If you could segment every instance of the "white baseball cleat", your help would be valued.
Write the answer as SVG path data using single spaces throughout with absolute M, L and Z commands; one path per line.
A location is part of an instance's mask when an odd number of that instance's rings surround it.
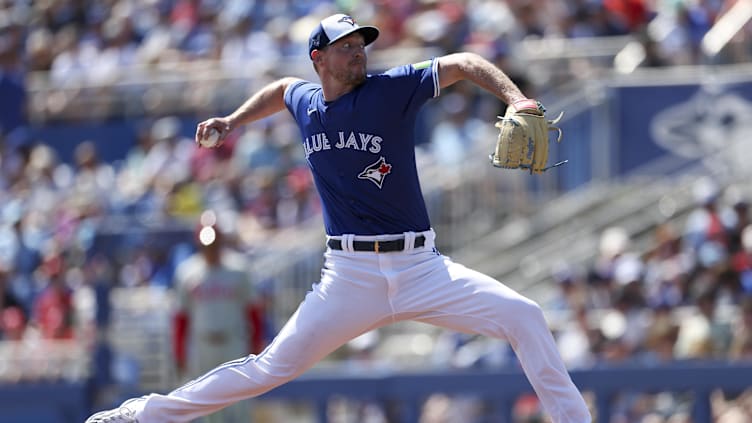
M 135 398 L 124 402 L 122 405 L 116 408 L 99 412 L 94 414 L 85 421 L 85 423 L 139 423 L 135 416 L 137 411 L 142 408 L 146 398 Z

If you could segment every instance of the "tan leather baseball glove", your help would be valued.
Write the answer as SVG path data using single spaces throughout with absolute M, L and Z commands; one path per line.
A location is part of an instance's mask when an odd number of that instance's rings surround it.
M 496 167 L 512 169 L 525 169 L 533 173 L 540 173 L 552 167 L 559 166 L 567 161 L 563 161 L 547 167 L 549 149 L 549 131 L 554 130 L 558 132 L 557 142 L 561 142 L 562 130 L 555 125 L 562 119 L 563 111 L 556 119 L 550 120 L 545 119 L 545 109 L 540 102 L 532 99 L 524 99 L 509 105 L 506 113 L 495 125 L 500 131 L 497 141 L 495 152 L 490 156 L 492 163 Z

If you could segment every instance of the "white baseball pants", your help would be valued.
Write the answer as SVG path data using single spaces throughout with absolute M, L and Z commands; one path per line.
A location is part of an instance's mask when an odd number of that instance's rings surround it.
M 505 339 L 511 344 L 528 378 L 547 412 L 555 423 L 584 423 L 592 421 L 586 404 L 567 373 L 542 312 L 538 305 L 490 277 L 451 261 L 434 250 L 435 232 L 407 233 L 405 251 L 388 253 L 339 251 L 327 250 L 322 277 L 269 346 L 261 353 L 226 363 L 166 395 L 151 394 L 136 415 L 139 423 L 185 422 L 213 412 L 240 400 L 260 395 L 299 376 L 321 359 L 351 339 L 378 327 L 403 320 L 416 320 L 458 331 Z M 412 249 L 415 235 L 426 235 L 425 246 Z M 389 240 L 394 236 L 366 237 L 355 236 L 355 240 Z M 346 250 L 350 244 L 346 236 L 342 243 Z

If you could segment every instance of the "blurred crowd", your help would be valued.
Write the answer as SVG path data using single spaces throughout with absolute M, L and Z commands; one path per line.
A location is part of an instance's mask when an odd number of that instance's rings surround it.
M 598 257 L 586 271 L 564 266 L 555 272 L 554 277 L 560 289 L 560 297 L 550 308 L 570 311 L 573 320 L 558 333 L 560 346 L 568 365 L 573 368 L 590 367 L 605 363 L 635 360 L 652 365 L 677 359 L 752 360 L 752 219 L 749 198 L 734 185 L 722 190 L 711 179 L 701 178 L 693 186 L 695 205 L 684 221 L 667 223 L 655 227 L 651 244 L 641 250 L 632 244 L 628 232 L 621 227 L 610 227 L 602 233 Z
M 710 178 L 700 178 L 693 186 L 694 206 L 685 219 L 658 225 L 649 244 L 641 249 L 633 243 L 627 231 L 620 227 L 611 227 L 602 232 L 598 257 L 586 267 L 563 266 L 553 274 L 560 291 L 559 299 L 548 306 L 553 310 L 565 311 L 570 318 L 554 333 L 568 368 L 574 369 L 625 364 L 645 366 L 667 365 L 678 360 L 752 361 L 752 221 L 749 193 L 734 185 L 722 189 Z M 635 393 L 622 396 L 617 410 L 623 421 L 643 421 L 649 417 L 657 421 L 676 415 L 686 418 L 691 412 L 691 400 L 679 394 L 645 395 Z M 752 420 L 751 393 L 718 393 L 713 400 L 718 422 L 739 422 Z
M 0 215 L 0 286 L 5 294 L 0 338 L 18 339 L 29 322 L 47 338 L 69 338 L 73 336 L 74 291 L 78 288 L 104 284 L 114 286 L 172 286 L 175 269 L 195 247 L 191 233 L 200 213 L 209 207 L 221 216 L 226 231 L 236 235 L 232 240 L 238 250 L 246 252 L 272 232 L 320 216 L 319 202 L 311 185 L 311 178 L 297 149 L 277 141 L 295 139 L 284 131 L 294 129 L 283 125 L 267 125 L 233 135 L 223 147 L 214 150 L 198 149 L 192 139 L 180 135 L 178 118 L 168 117 L 157 120 L 142 133 L 136 145 L 121 162 L 107 164 L 98 157 L 96 143 L 88 141 L 78 144 L 73 164 L 61 162 L 50 146 L 43 144 L 25 145 L 4 156 L 0 168 L 1 199 Z M 119 234 L 109 241 L 107 233 Z M 170 236 L 170 230 L 184 236 Z M 249 165 L 255 171 L 245 172 Z
M 18 55 L 26 71 L 50 71 L 58 84 L 80 79 L 105 80 L 119 67 L 169 62 L 208 59 L 234 64 L 245 59 L 271 59 L 304 55 L 309 28 L 321 17 L 338 10 L 347 10 L 357 19 L 383 28 L 383 33 L 374 46 L 375 50 L 399 46 L 437 46 L 446 52 L 478 47 L 491 56 L 507 54 L 512 44 L 528 38 L 578 38 L 644 33 L 648 23 L 659 14 L 663 15 L 665 28 L 660 34 L 645 34 L 658 44 L 656 63 L 681 64 L 702 62 L 700 47 L 702 38 L 722 14 L 735 4 L 735 0 L 668 1 L 622 0 L 569 0 L 534 2 L 530 0 L 491 1 L 479 0 L 382 0 L 371 2 L 304 1 L 184 0 L 47 0 L 43 1 L 5 0 L 0 3 L 0 26 L 4 34 L 3 53 Z M 749 52 L 739 51 L 736 61 L 749 59 Z M 749 37 L 748 31 L 743 31 L 738 37 Z
M 719 52 L 703 50 L 702 40 L 714 24 L 736 4 L 737 0 L 555 0 L 540 1 L 526 0 L 382 0 L 371 2 L 358 1 L 132 0 L 4 0 L 0 4 L 0 77 L 15 85 L 33 82 L 35 87 L 46 87 L 27 104 L 32 119 L 74 112 L 76 102 L 95 101 L 98 107 L 80 110 L 75 115 L 82 119 L 104 114 L 123 113 L 134 106 L 115 104 L 126 95 L 121 91 L 112 96 L 111 89 L 127 90 L 133 103 L 144 102 L 143 108 L 160 114 L 168 96 L 179 97 L 170 107 L 201 108 L 231 94 L 205 81 L 188 89 L 173 78 L 156 78 L 152 74 L 160 70 L 191 79 L 202 73 L 201 63 L 219 64 L 219 68 L 209 68 L 213 76 L 245 77 L 279 73 L 290 61 L 304 64 L 308 31 L 320 18 L 337 11 L 349 11 L 357 19 L 382 28 L 382 34 L 370 50 L 377 53 L 393 48 L 430 48 L 433 55 L 470 49 L 504 65 L 509 72 L 532 73 L 537 85 L 559 84 L 563 79 L 544 77 L 541 73 L 564 73 L 565 78 L 591 78 L 597 67 L 614 68 L 618 50 L 602 53 L 596 45 L 592 53 L 574 44 L 561 54 L 565 61 L 549 61 L 539 68 L 532 68 L 528 61 L 557 54 L 555 44 L 543 45 L 529 52 L 518 49 L 521 41 L 575 39 L 631 35 L 638 44 L 629 49 L 622 43 L 620 61 L 640 66 L 663 66 L 708 63 L 748 62 L 750 58 L 750 25 L 745 25 Z M 170 93 L 156 93 L 140 86 L 145 78 L 173 86 Z M 17 107 L 3 116 L 6 120 L 19 119 Z M 7 87 L 8 99 L 20 96 Z M 55 91 L 64 87 L 75 91 Z

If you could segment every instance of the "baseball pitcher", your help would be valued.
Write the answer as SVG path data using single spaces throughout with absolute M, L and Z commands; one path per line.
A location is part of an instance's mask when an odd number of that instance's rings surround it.
M 536 148 L 546 148 L 550 121 L 545 120 L 543 107 L 535 100 L 527 99 L 505 73 L 475 53 L 458 53 L 393 68 L 379 74 L 366 74 L 366 48 L 380 33 L 374 26 L 359 26 L 351 16 L 339 14 L 324 18 L 310 33 L 309 56 L 320 80 L 319 84 L 288 76 L 268 84 L 228 116 L 209 119 L 198 124 L 196 134 L 197 143 L 210 131 L 220 131 L 220 144 L 229 132 L 282 110 L 290 112 L 300 128 L 301 144 L 322 202 L 327 247 L 321 278 L 265 351 L 225 363 L 167 394 L 153 394 L 127 401 L 118 408 L 93 415 L 88 422 L 185 422 L 214 412 L 240 400 L 256 396 L 293 379 L 346 342 L 370 330 L 398 321 L 415 320 L 455 330 L 508 340 L 549 416 L 556 423 L 584 423 L 592 420 L 585 403 L 562 362 L 540 307 L 493 278 L 458 264 L 435 250 L 435 237 L 422 195 L 415 160 L 414 126 L 419 109 L 443 89 L 462 80 L 470 81 L 510 105 L 499 142 L 525 144 L 498 149 L 493 165 L 543 172 L 547 157 L 536 157 Z

